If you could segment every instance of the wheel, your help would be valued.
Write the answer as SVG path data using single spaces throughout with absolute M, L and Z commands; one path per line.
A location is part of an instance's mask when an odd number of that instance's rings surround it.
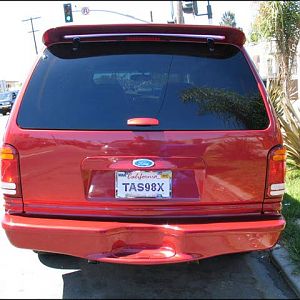
M 8 114 L 7 113 L 6 111 L 1 113 L 4 115 Z

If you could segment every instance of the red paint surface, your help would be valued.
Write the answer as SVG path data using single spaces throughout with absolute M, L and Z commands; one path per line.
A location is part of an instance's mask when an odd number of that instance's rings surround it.
M 149 215 L 172 216 L 183 216 L 207 214 L 226 214 L 246 212 L 253 213 L 261 213 L 264 194 L 268 150 L 278 143 L 272 127 L 264 131 L 208 132 L 132 132 L 126 131 L 100 132 L 22 130 L 16 126 L 10 126 L 10 133 L 6 137 L 6 141 L 16 147 L 19 152 L 24 209 L 26 213 L 37 213 L 94 216 L 115 216 L 130 215 L 145 216 Z M 163 200 L 149 199 L 115 199 L 115 171 L 138 169 L 132 165 L 132 160 L 143 157 L 154 160 L 156 165 L 146 170 L 169 170 L 173 171 L 172 198 Z M 92 193 L 88 192 L 91 185 L 96 186 Z
M 275 146 L 282 143 L 282 137 L 264 87 L 244 49 L 241 48 L 250 65 L 262 94 L 270 121 L 269 127 L 264 130 L 218 131 L 162 131 L 152 132 L 110 131 L 22 130 L 16 123 L 18 109 L 30 76 L 24 84 L 10 116 L 4 138 L 4 142 L 14 146 L 19 153 L 22 191 L 22 198 L 16 199 L 7 196 L 5 204 L 7 212 L 14 210 L 35 217 L 14 216 L 6 214 L 2 224 L 12 244 L 18 247 L 63 253 L 98 260 L 111 262 L 149 264 L 178 262 L 198 259 L 221 254 L 271 248 L 276 242 L 285 224 L 284 220 L 241 222 L 225 222 L 229 216 L 250 215 L 261 215 L 264 210 L 269 215 L 280 215 L 281 207 L 281 198 L 264 200 L 266 179 L 268 153 Z M 171 170 L 173 175 L 172 180 L 172 198 L 163 200 L 153 199 L 115 199 L 115 171 L 128 170 L 137 170 L 132 164 L 133 159 L 151 158 L 156 164 L 146 170 Z M 220 221 L 209 224 L 161 225 L 134 223 L 63 220 L 58 216 L 78 218 L 92 217 L 97 218 L 139 218 L 151 223 L 151 219 L 168 217 L 176 220 L 182 217 L 216 216 L 221 217 Z M 219 32 L 212 26 L 152 25 L 124 25 L 124 29 L 149 30 L 155 29 L 168 32 L 199 33 L 196 27 L 204 34 L 214 33 L 219 35 L 227 33 L 226 42 L 242 46 L 244 34 L 235 36 L 237 29 L 218 27 Z M 58 30 L 48 32 L 48 38 L 55 40 Z M 102 30 L 116 31 L 116 26 L 104 25 Z M 78 31 L 78 26 L 68 26 L 70 34 Z M 94 27 L 82 26 L 88 32 Z
M 224 26 L 190 25 L 174 24 L 170 25 L 164 24 L 102 24 L 100 25 L 78 25 L 64 26 L 48 29 L 43 35 L 42 39 L 44 44 L 47 46 L 57 43 L 68 42 L 72 43 L 72 40 L 65 40 L 63 36 L 68 35 L 100 34 L 103 34 L 141 33 L 149 33 L 180 34 L 214 35 L 225 36 L 225 40 L 221 42 L 242 46 L 245 42 L 245 36 L 243 32 L 235 28 Z M 97 38 L 97 40 L 115 40 L 117 37 L 106 37 L 104 38 Z M 157 39 L 157 41 L 164 40 L 168 41 L 173 40 L 177 40 L 180 38 L 171 38 L 169 37 L 165 39 Z M 120 40 L 132 40 L 136 41 L 136 38 L 132 38 L 120 37 Z M 94 41 L 96 38 L 81 38 L 81 40 L 88 41 Z M 185 41 L 189 40 L 196 42 L 200 39 L 191 38 L 184 38 Z M 154 40 L 146 36 L 145 36 L 144 40 L 149 40 L 153 41 Z
M 6 215 L 2 222 L 10 242 L 17 247 L 67 254 L 93 260 L 106 262 L 132 264 L 152 264 L 175 263 L 186 261 L 197 260 L 221 254 L 267 249 L 273 247 L 285 225 L 284 219 L 254 221 L 209 223 L 199 224 L 176 224 L 160 225 L 145 223 L 106 222 L 65 220 L 58 219 L 32 218 Z

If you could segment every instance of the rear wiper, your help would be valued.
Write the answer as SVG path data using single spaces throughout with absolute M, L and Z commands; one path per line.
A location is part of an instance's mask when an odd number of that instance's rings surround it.
M 212 38 L 207 38 L 207 40 L 209 51 L 213 52 L 215 50 L 215 46 L 214 39 Z
M 79 48 L 80 42 L 80 38 L 79 37 L 75 37 L 74 39 L 73 37 L 73 46 L 72 50 L 75 51 L 77 51 Z

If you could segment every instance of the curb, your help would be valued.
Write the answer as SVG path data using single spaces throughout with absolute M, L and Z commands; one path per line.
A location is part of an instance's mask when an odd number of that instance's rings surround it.
M 293 274 L 293 273 L 295 269 L 295 265 L 292 261 L 287 250 L 283 247 L 277 244 L 274 248 L 270 250 L 271 261 L 280 271 L 283 275 L 289 285 L 293 290 L 299 299 L 300 299 L 300 274 Z

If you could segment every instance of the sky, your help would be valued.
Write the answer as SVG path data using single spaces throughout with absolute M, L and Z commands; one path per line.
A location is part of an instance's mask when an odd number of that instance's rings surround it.
M 35 61 L 41 53 L 43 49 L 42 36 L 45 31 L 50 28 L 60 26 L 84 24 L 107 24 L 142 23 L 131 18 L 108 12 L 92 11 L 93 10 L 107 10 L 129 15 L 150 22 L 150 11 L 152 11 L 153 23 L 166 23 L 171 20 L 171 1 L 0 1 L 0 80 L 14 80 L 22 82 L 26 79 Z M 212 25 L 219 25 L 224 12 L 229 10 L 235 13 L 236 21 L 238 27 L 242 27 L 247 35 L 249 31 L 257 10 L 257 1 L 210 1 L 213 16 Z M 184 14 L 185 24 L 196 24 L 203 25 L 208 24 L 208 20 L 207 16 L 199 16 L 195 17 L 191 14 Z M 73 13 L 73 23 L 65 23 L 63 4 L 71 2 Z M 36 55 L 33 33 L 28 33 L 32 30 L 30 21 L 22 21 L 30 18 L 41 17 L 33 21 L 34 30 L 38 30 L 35 34 L 37 48 L 39 53 Z M 198 7 L 199 13 L 207 13 L 206 9 L 207 1 L 198 1 Z M 80 12 L 83 7 L 87 7 L 91 10 L 88 15 L 84 15 Z M 176 7 L 174 0 L 174 11 L 176 12 Z

